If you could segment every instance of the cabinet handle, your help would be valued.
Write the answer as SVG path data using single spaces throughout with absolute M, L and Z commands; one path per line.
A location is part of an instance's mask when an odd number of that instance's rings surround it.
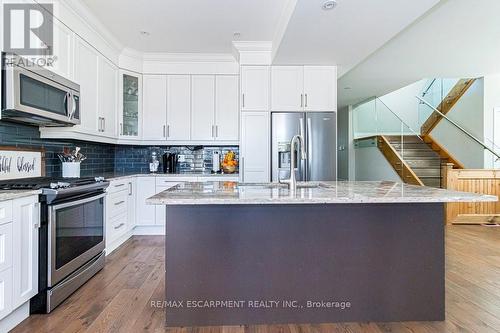
M 167 138 L 170 137 L 170 127 L 167 123 L 167 135 L 166 136 Z
M 301 94 L 300 101 L 301 99 L 300 104 L 301 109 L 303 106 L 303 94 Z
M 163 137 L 167 138 L 165 137 L 167 137 L 166 132 L 166 125 L 163 125 Z
M 98 132 L 101 132 L 101 117 L 98 117 Z
M 122 200 L 123 201 L 120 201 L 113 204 L 116 206 L 120 205 L 126 202 Z
M 305 97 L 305 107 L 308 107 L 308 96 L 306 92 Z
M 245 105 L 245 95 L 246 94 L 242 93 L 242 106 L 244 109 Z
M 106 126 L 104 125 L 106 125 L 104 116 L 102 119 L 102 125 L 103 123 L 102 128 L 102 132 L 106 132 L 105 131 Z
M 116 188 L 121 187 L 125 185 L 126 184 L 123 183 L 119 184 L 113 186 Z
M 215 125 L 215 137 L 218 137 L 218 125 Z
M 123 135 L 123 123 L 120 123 L 120 135 Z
M 130 197 L 133 193 L 132 190 L 133 192 L 132 183 L 130 182 L 128 183 L 129 189 L 129 195 Z
M 126 224 L 124 223 L 120 223 L 119 225 L 114 227 L 115 231 L 116 230 L 120 228 Z

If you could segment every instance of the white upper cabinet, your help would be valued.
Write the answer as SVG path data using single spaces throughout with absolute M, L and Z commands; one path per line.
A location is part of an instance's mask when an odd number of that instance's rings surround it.
M 301 66 L 273 66 L 271 69 L 271 109 L 274 111 L 295 111 L 303 109 L 304 101 L 303 85 L 304 79 L 304 68 Z
M 81 121 L 81 127 L 89 132 L 97 132 L 98 128 L 99 88 L 98 84 L 99 78 L 99 54 L 94 48 L 84 41 L 79 38 L 76 38 L 75 53 L 75 81 L 80 85 L 81 107 L 80 105 Z
M 53 20 L 53 44 L 52 48 L 53 56 L 57 57 L 54 62 L 53 67 L 49 68 L 51 70 L 64 77 L 69 79 L 73 79 L 73 70 L 74 34 L 73 32 L 58 20 Z
M 190 140 L 191 114 L 191 79 L 189 75 L 167 75 L 167 126 L 166 130 L 167 140 L 185 141 Z
M 223 76 L 216 76 L 215 89 L 215 140 L 220 141 L 237 141 L 239 137 L 239 120 L 238 97 L 239 93 L 238 80 L 238 76 L 234 75 L 225 75 Z
M 166 140 L 167 132 L 166 126 L 167 124 L 167 75 L 143 75 L 143 139 L 146 140 Z
M 336 67 L 332 66 L 273 66 L 271 72 L 271 111 L 336 111 L 337 94 L 336 89 L 337 84 L 336 71 Z
M 242 66 L 240 71 L 241 77 L 241 110 L 246 111 L 268 111 L 269 107 L 269 88 L 270 72 L 269 66 Z
M 111 137 L 116 137 L 117 135 L 116 123 L 117 115 L 118 91 L 118 68 L 113 64 L 103 57 L 100 57 L 99 74 L 99 81 L 98 86 L 100 87 L 98 95 L 99 99 L 98 118 L 98 131 L 104 135 Z
M 199 141 L 213 140 L 215 137 L 215 89 L 215 76 L 211 75 L 193 75 L 191 79 L 192 80 L 191 87 L 191 108 L 192 112 L 191 131 L 191 140 L 201 140 Z
M 136 73 L 120 70 L 119 77 L 119 111 L 118 118 L 119 134 L 120 138 L 130 139 L 134 140 L 140 138 L 141 134 L 142 107 L 143 95 L 142 75 Z
M 304 107 L 306 111 L 337 111 L 337 78 L 336 67 L 328 66 L 304 66 Z

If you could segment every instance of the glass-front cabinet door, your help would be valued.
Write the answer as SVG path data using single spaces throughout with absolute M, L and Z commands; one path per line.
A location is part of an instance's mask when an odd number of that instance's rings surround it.
M 139 138 L 141 133 L 140 132 L 142 105 L 142 76 L 133 72 L 121 71 L 120 78 L 120 89 L 121 93 L 120 97 L 121 101 L 121 113 L 119 126 L 120 130 L 120 136 L 128 138 Z

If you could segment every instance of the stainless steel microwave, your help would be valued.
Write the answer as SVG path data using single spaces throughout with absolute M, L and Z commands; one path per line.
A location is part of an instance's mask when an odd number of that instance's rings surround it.
M 20 56 L 2 53 L 2 105 L 0 117 L 2 119 L 42 126 L 72 126 L 80 123 L 80 89 L 79 85 L 36 64 Z

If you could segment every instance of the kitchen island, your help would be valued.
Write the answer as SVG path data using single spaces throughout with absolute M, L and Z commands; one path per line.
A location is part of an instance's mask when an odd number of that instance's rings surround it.
M 466 202 L 497 201 L 496 197 L 388 182 L 339 182 L 301 183 L 294 194 L 283 184 L 241 184 L 229 182 L 210 182 L 205 183 L 184 183 L 151 197 L 147 202 L 166 206 L 166 296 L 165 301 L 167 326 L 189 326 L 294 323 L 315 323 L 365 321 L 427 321 L 444 320 L 444 202 Z

